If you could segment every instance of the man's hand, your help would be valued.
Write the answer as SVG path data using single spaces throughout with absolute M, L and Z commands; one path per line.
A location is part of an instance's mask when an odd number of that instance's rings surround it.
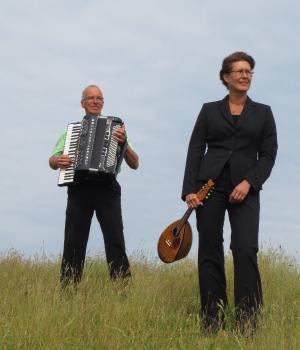
M 129 145 L 128 144 L 124 155 L 124 157 L 126 162 L 129 166 L 129 167 L 133 169 L 137 169 L 139 166 L 139 157 Z M 124 144 L 127 140 L 127 136 L 125 128 L 125 124 L 123 123 L 121 127 L 117 128 L 114 132 L 113 135 L 119 143 L 119 144 L 124 145 Z
M 124 122 L 121 127 L 117 128 L 114 132 L 113 135 L 120 144 L 123 145 L 125 142 L 127 138 L 125 127 L 125 126 Z
M 53 156 L 49 158 L 49 163 L 51 168 L 56 170 L 56 169 L 60 168 L 63 169 L 69 167 L 72 163 L 73 162 L 71 158 L 67 155 L 63 154 L 59 156 Z
M 200 204 L 202 207 L 203 203 L 203 202 L 199 200 L 196 194 L 195 193 L 191 193 L 186 196 L 186 202 L 189 208 L 193 208 L 194 209 L 198 207 Z
M 243 201 L 247 195 L 250 189 L 250 183 L 246 180 L 244 180 L 236 186 L 233 190 L 229 197 L 229 202 L 234 203 L 239 203 Z
M 65 168 L 69 167 L 72 163 L 73 162 L 71 158 L 67 155 L 63 154 L 57 157 L 57 164 L 58 168 Z

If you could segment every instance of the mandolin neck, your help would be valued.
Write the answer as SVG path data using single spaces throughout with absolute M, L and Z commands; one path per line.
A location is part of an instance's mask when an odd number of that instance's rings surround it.
M 201 202 L 203 202 L 209 195 L 209 190 L 214 184 L 215 183 L 211 180 L 209 180 L 206 185 L 201 188 L 196 194 L 196 195 Z M 182 217 L 179 221 L 176 228 L 174 236 L 177 236 L 187 221 L 192 212 L 193 212 L 194 208 L 188 208 Z
M 188 208 L 185 213 L 180 220 L 177 226 L 177 228 L 178 232 L 179 232 L 187 221 L 189 217 L 194 209 L 195 208 Z

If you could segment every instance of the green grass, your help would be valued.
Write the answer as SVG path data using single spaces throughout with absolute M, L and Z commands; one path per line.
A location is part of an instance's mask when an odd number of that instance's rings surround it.
M 83 280 L 77 289 L 70 288 L 62 293 L 58 281 L 59 261 L 51 261 L 46 258 L 25 259 L 15 251 L 0 257 L 0 349 L 126 349 L 213 349 L 264 349 L 300 350 L 300 278 L 299 267 L 294 260 L 280 252 L 271 249 L 261 254 L 259 259 L 264 293 L 264 306 L 257 331 L 252 338 L 247 338 L 236 331 L 234 323 L 234 311 L 232 303 L 232 259 L 227 256 L 226 265 L 228 280 L 228 294 L 231 302 L 226 313 L 226 328 L 215 335 L 205 336 L 201 331 L 198 314 L 199 306 L 199 297 L 196 262 L 193 258 L 169 265 L 157 264 L 154 260 L 137 257 L 131 257 L 133 277 L 132 284 L 125 286 L 118 282 L 112 283 L 108 278 L 106 263 L 103 259 L 89 259 L 86 264 Z

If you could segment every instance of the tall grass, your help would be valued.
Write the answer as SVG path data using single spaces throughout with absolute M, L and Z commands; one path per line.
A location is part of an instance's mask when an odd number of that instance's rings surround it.
M 131 257 L 131 263 L 133 276 L 132 283 L 126 286 L 119 282 L 112 283 L 108 278 L 106 263 L 103 259 L 89 259 L 86 264 L 84 277 L 77 289 L 70 288 L 62 292 L 58 281 L 59 261 L 54 262 L 46 259 L 26 259 L 14 251 L 0 257 L 0 349 L 117 349 L 214 349 L 267 349 L 300 350 L 300 277 L 299 267 L 294 260 L 282 253 L 271 249 L 259 255 L 264 294 L 264 306 L 257 330 L 253 337 L 245 337 L 235 329 L 233 304 L 229 305 L 226 315 L 226 328 L 214 335 L 207 336 L 202 333 L 198 316 L 199 302 L 196 260 L 192 259 L 169 265 L 157 264 L 154 260 Z M 232 302 L 232 283 L 233 275 L 231 258 L 227 256 L 226 263 L 229 298 Z

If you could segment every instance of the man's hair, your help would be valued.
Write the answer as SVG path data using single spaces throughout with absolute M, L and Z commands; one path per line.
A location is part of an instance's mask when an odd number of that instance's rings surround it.
M 83 101 L 85 99 L 86 95 L 86 91 L 90 88 L 97 88 L 100 92 L 101 90 L 97 85 L 91 84 L 92 85 L 88 85 L 87 88 L 86 86 L 82 92 L 81 101 Z
M 232 63 L 240 61 L 244 61 L 248 62 L 251 68 L 251 70 L 253 70 L 255 66 L 255 61 L 253 57 L 244 52 L 240 51 L 236 52 L 235 52 L 224 58 L 222 65 L 222 67 L 219 74 L 220 78 L 223 84 L 227 87 L 227 84 L 223 76 L 224 74 L 228 74 L 231 72 L 232 68 Z

